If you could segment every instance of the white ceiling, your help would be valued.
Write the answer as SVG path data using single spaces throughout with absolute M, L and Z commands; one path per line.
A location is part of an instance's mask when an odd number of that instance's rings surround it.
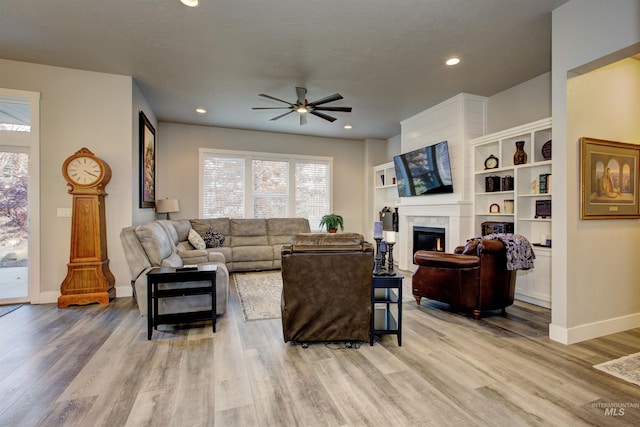
M 177 0 L 65 0 L 45 1 L 3 0 L 0 5 L 0 58 L 133 76 L 160 121 L 174 122 L 342 138 L 388 138 L 400 133 L 399 122 L 461 92 L 490 96 L 551 70 L 551 11 L 568 0 L 201 0 L 198 8 L 187 8 Z M 339 92 L 345 99 L 326 105 L 353 107 L 353 113 L 328 113 L 339 119 L 332 123 L 311 115 L 307 126 L 300 126 L 296 113 L 275 121 L 269 121 L 284 110 L 255 111 L 250 108 L 282 105 L 258 96 L 261 92 L 294 103 L 296 86 L 307 87 L 309 102 Z M 459 55 L 463 62 L 452 69 L 442 64 L 449 55 Z M 204 116 L 194 112 L 196 106 L 209 110 Z M 353 130 L 343 130 L 344 124 L 353 124 Z

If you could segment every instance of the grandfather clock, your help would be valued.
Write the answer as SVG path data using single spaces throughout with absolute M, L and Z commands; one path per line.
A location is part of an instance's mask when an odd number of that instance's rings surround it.
M 73 198 L 70 261 L 67 265 L 68 269 L 67 275 L 61 285 L 61 295 L 58 299 L 58 307 L 63 308 L 72 305 L 84 305 L 93 303 L 108 304 L 115 296 L 115 279 L 109 269 L 107 250 L 105 215 L 105 187 L 111 179 L 111 170 L 107 163 L 97 157 L 88 148 L 83 148 L 65 160 L 61 169 Z

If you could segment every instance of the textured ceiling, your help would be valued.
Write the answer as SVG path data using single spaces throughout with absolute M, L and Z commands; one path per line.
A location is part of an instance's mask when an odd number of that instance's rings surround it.
M 551 70 L 551 11 L 568 0 L 201 0 L 198 8 L 187 8 L 177 0 L 64 0 L 33 2 L 21 0 L 2 0 L 0 7 L 0 58 L 80 69 L 133 76 L 159 120 L 245 129 L 345 138 L 388 138 L 400 133 L 399 122 L 461 92 L 489 96 Z M 297 113 L 271 122 L 282 110 L 254 111 L 250 108 L 282 105 L 257 96 L 262 92 L 294 103 L 296 86 L 307 87 L 309 102 L 339 92 L 345 99 L 327 105 L 352 107 L 354 112 L 330 114 L 339 119 L 331 123 L 311 115 L 307 126 L 300 126 Z M 454 68 L 446 67 L 442 62 L 451 55 L 459 55 L 463 62 Z M 204 116 L 194 112 L 196 106 L 209 110 Z M 354 126 L 350 131 L 342 129 L 346 123 Z

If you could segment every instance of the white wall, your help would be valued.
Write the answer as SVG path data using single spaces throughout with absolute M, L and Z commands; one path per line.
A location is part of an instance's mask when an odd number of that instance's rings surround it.
M 640 254 L 640 220 L 592 220 L 570 222 L 568 231 L 570 243 L 569 274 L 568 300 L 569 328 L 623 316 L 628 316 L 640 313 L 640 265 L 638 261 Z M 640 60 L 626 59 L 606 67 L 569 80 L 567 102 L 568 141 L 576 141 L 582 136 L 640 144 Z M 573 192 L 567 210 L 570 217 L 579 217 L 579 195 Z M 583 260 L 592 260 L 592 263 L 583 263 Z M 594 251 L 598 246 L 603 249 Z
M 638 301 L 638 243 L 640 220 L 602 220 L 580 221 L 579 216 L 579 137 L 588 136 L 639 143 L 638 124 L 639 113 L 637 103 L 627 110 L 621 108 L 621 102 L 632 97 L 639 98 L 638 82 L 632 77 L 636 72 L 634 66 L 601 70 L 569 82 L 568 76 L 618 60 L 640 50 L 640 0 L 619 0 L 615 2 L 603 2 L 599 0 L 572 0 L 554 11 L 552 18 L 552 65 L 553 155 L 554 192 L 567 197 L 554 197 L 552 234 L 554 243 L 552 269 L 552 322 L 550 326 L 550 338 L 567 344 L 640 326 L 640 317 Z M 623 75 L 628 84 L 620 88 L 610 84 L 607 77 Z
M 107 188 L 109 194 L 106 198 L 107 240 L 110 268 L 116 279 L 116 286 L 129 287 L 129 272 L 120 243 L 119 234 L 121 228 L 131 223 L 131 169 L 129 160 L 131 143 L 131 117 L 132 81 L 130 77 L 90 72 L 4 60 L 0 60 L 0 87 L 41 92 L 40 115 L 40 203 L 41 235 L 40 302 L 56 302 L 59 295 L 60 285 L 66 276 L 70 250 L 70 218 L 57 218 L 57 208 L 71 208 L 71 200 L 61 169 L 64 160 L 84 146 L 111 165 L 113 176 Z
M 365 196 L 366 180 L 369 166 L 365 162 L 365 142 L 359 141 L 294 135 L 160 122 L 158 135 L 157 168 L 157 198 L 172 197 L 178 198 L 180 206 L 180 213 L 172 214 L 172 218 L 198 218 L 198 164 L 199 148 L 204 148 L 322 156 L 333 157 L 333 211 L 344 217 L 345 231 L 357 232 L 365 234 L 365 222 L 367 205 Z M 311 224 L 312 230 L 318 224 Z M 380 141 L 381 148 L 384 142 Z
M 155 210 L 152 208 L 140 208 L 139 198 L 140 196 L 140 147 L 139 143 L 140 137 L 139 112 L 143 111 L 147 118 L 156 130 L 156 139 L 158 139 L 158 124 L 157 119 L 148 102 L 142 93 L 135 81 L 133 81 L 132 108 L 132 117 L 131 156 L 122 160 L 130 162 L 131 182 L 131 194 L 132 198 L 131 203 L 132 221 L 132 225 L 137 225 L 149 222 L 155 220 Z M 157 145 L 160 142 L 156 141 Z
M 368 241 L 372 241 L 373 231 L 373 221 L 379 221 L 374 204 L 375 180 L 373 169 L 376 166 L 387 162 L 387 154 L 388 144 L 386 140 L 366 139 L 364 142 L 365 151 L 364 160 L 364 166 L 366 170 L 365 175 L 364 189 L 365 199 L 364 224 L 363 234 Z
M 487 134 L 497 132 L 545 118 L 551 117 L 551 73 L 548 72 L 492 96 L 488 98 Z

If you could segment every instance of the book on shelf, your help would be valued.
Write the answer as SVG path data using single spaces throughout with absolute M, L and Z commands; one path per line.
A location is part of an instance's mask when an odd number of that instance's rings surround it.
M 544 174 L 540 174 L 539 177 L 539 193 L 542 194 L 550 193 L 551 175 L 551 174 L 546 173 Z

